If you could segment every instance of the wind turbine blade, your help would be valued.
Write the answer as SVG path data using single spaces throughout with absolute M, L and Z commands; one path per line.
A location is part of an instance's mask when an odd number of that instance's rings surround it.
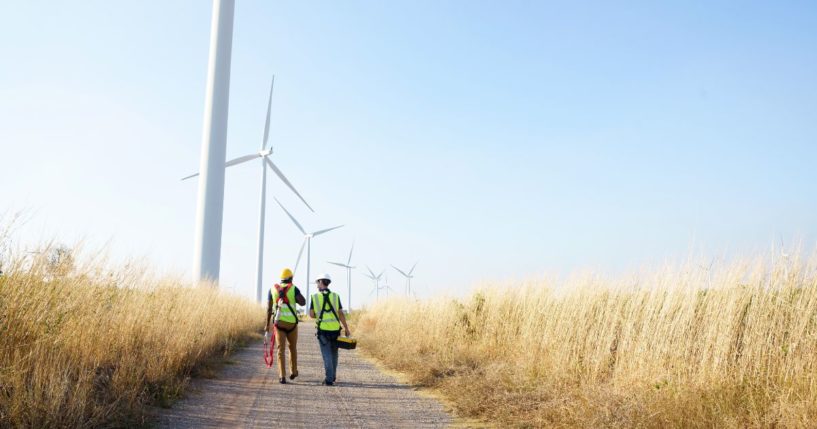
M 375 277 L 375 275 L 368 265 L 366 265 L 366 267 L 369 273 L 371 278 L 374 279 Z
M 300 224 L 284 207 L 277 199 L 277 198 L 273 197 L 274 199 L 278 204 L 285 212 L 293 222 L 296 226 L 302 233 L 302 234 L 307 235 L 306 231 L 304 229 Z
M 377 279 L 380 279 L 383 275 L 385 272 L 385 270 L 383 270 L 378 276 L 377 274 Z
M 412 267 L 408 274 L 410 276 L 411 276 L 419 261 L 417 262 L 415 262 L 415 263 Z
M 225 168 L 238 164 L 254 159 L 258 158 L 260 155 L 256 153 L 236 158 L 225 163 Z M 181 180 L 183 181 L 200 175 L 198 172 L 191 175 L 183 177 Z
M 293 269 L 293 274 L 296 272 L 305 246 L 306 244 L 306 239 L 303 240 L 302 245 L 299 251 L 294 270 Z
M 390 265 L 401 274 L 406 277 L 408 277 L 410 276 L 395 266 L 394 265 Z
M 355 243 L 354 240 L 350 250 L 349 256 L 347 261 L 347 265 L 349 265 L 351 263 L 351 259 L 354 248 Z
M 274 83 L 275 76 L 273 74 L 269 95 L 268 105 L 265 126 L 262 146 L 262 150 L 265 150 L 267 147 L 269 135 L 270 126 L 271 110 L 271 102 L 273 93 Z
M 333 262 L 327 261 L 327 263 L 338 266 L 346 268 L 352 268 L 344 264 L 336 262 Z
M 301 200 L 314 214 L 314 210 L 311 207 L 288 180 L 278 168 L 269 158 L 264 158 L 270 167 L 276 174 Z
M 252 154 L 239 157 L 229 161 L 225 164 L 225 168 L 228 167 L 252 160 L 257 158 L 261 156 L 257 153 Z
M 330 231 L 343 227 L 345 225 L 340 225 L 335 227 L 334 227 L 318 231 L 312 233 L 313 236 L 317 236 Z

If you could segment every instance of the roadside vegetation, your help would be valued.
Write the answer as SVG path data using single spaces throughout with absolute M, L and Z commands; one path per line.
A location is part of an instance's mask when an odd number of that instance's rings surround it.
M 262 316 L 260 307 L 249 301 L 209 288 L 188 288 L 178 279 L 156 279 L 134 266 L 110 270 L 104 262 L 92 260 L 81 266 L 67 248 L 47 248 L 36 254 L 5 258 L 0 279 L 0 427 L 133 427 L 149 423 L 152 406 L 166 406 L 179 396 L 189 376 L 207 370 L 207 365 L 230 352 L 236 345 L 257 330 Z
M 365 310 L 356 323 L 362 349 L 389 367 L 407 374 L 417 384 L 435 389 L 461 415 L 512 427 L 811 427 L 817 420 L 817 258 L 779 257 L 737 262 L 720 268 L 689 264 L 680 268 L 615 280 L 587 277 L 556 286 L 546 281 L 485 287 L 465 300 L 435 299 L 424 301 L 394 299 Z

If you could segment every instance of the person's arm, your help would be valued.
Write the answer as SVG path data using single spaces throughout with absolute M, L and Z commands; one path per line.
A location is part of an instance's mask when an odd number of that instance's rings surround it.
M 306 301 L 304 297 L 301 293 L 299 289 L 297 287 L 295 288 L 296 294 L 296 303 L 299 305 L 304 306 L 306 305 Z
M 351 332 L 348 326 L 346 321 L 345 314 L 341 310 L 338 314 L 339 317 L 345 331 L 345 335 L 348 337 L 351 336 Z
M 315 319 L 316 317 L 312 300 L 310 300 L 309 310 L 309 314 L 310 318 Z

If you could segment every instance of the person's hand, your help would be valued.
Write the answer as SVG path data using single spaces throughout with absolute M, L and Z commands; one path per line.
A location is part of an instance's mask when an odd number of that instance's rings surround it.
M 344 331 L 346 337 L 350 337 L 351 335 L 351 331 L 347 328 L 345 328 Z

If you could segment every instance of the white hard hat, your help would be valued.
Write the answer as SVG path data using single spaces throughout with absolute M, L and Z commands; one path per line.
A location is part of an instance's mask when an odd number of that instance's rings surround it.
M 324 275 L 318 276 L 315 280 L 316 282 L 320 280 L 327 280 L 328 283 L 331 283 L 331 278 L 330 274 L 326 273 L 322 274 Z

